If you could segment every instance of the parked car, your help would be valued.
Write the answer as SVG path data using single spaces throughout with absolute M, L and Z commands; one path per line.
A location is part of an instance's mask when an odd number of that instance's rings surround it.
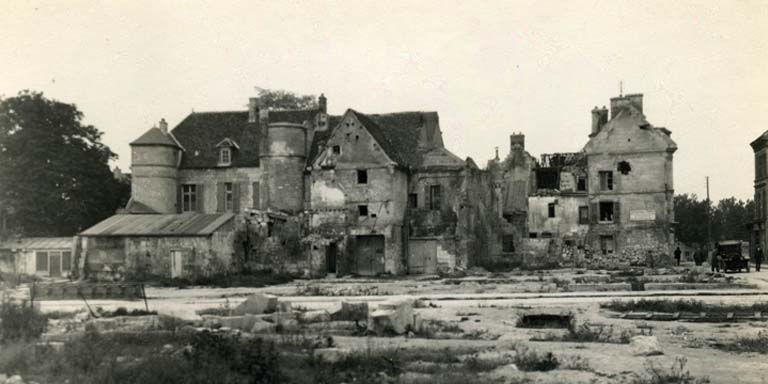
M 746 242 L 739 240 L 731 240 L 727 241 L 722 241 L 718 243 L 716 251 L 719 256 L 719 268 L 725 272 L 729 271 L 736 271 L 741 272 L 742 268 L 749 272 L 749 252 L 748 245 Z

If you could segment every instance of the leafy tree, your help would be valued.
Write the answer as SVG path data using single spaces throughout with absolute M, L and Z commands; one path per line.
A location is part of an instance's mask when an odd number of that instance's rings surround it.
M 297 95 L 292 92 L 283 90 L 275 90 L 265 89 L 257 87 L 259 103 L 262 108 L 267 108 L 271 110 L 298 109 L 313 109 L 318 107 L 317 98 L 313 95 Z
M 82 124 L 83 113 L 73 105 L 46 98 L 39 92 L 22 91 L 15 97 L 0 99 L 0 186 L 0 212 L 4 212 L 8 220 L 9 229 L 27 236 L 70 236 L 113 214 L 128 198 L 131 189 L 126 184 L 115 179 L 108 165 L 108 161 L 117 157 L 108 147 L 101 143 L 102 132 L 92 126 Z
M 750 232 L 747 225 L 752 219 L 754 206 L 752 200 L 744 201 L 731 197 L 719 201 L 716 205 L 712 204 L 711 211 L 712 241 L 725 240 L 750 240 Z M 696 243 L 705 245 L 707 241 L 707 200 L 698 200 L 697 195 L 675 195 L 675 216 L 678 223 L 676 234 L 680 241 L 690 244 Z

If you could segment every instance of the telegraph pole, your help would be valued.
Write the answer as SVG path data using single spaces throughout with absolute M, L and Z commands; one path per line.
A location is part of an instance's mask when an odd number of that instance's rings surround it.
M 707 203 L 706 207 L 707 215 L 707 247 L 706 247 L 708 254 L 710 249 L 711 243 L 711 206 L 709 188 L 709 176 L 706 176 L 706 188 L 707 198 L 706 203 Z

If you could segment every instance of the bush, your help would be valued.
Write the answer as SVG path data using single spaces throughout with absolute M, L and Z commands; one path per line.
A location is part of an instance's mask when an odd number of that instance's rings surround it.
M 519 369 L 523 371 L 548 371 L 556 369 L 559 365 L 559 362 L 555 356 L 550 352 L 548 352 L 541 354 L 522 345 L 515 346 L 516 353 L 513 362 L 517 367 Z
M 687 358 L 678 356 L 669 369 L 657 366 L 651 359 L 646 362 L 646 371 L 647 375 L 638 378 L 633 381 L 633 384 L 700 384 L 711 383 L 707 377 L 699 378 L 693 377 L 688 370 L 684 370 L 687 363 Z
M 20 304 L 5 301 L 0 304 L 0 342 L 4 343 L 37 339 L 46 330 L 47 324 L 47 317 L 31 305 L 24 302 Z
M 717 348 L 722 350 L 741 353 L 744 352 L 755 352 L 763 354 L 768 354 L 768 332 L 760 331 L 756 336 L 748 337 L 739 337 L 732 342 L 727 344 L 720 344 L 716 345 Z

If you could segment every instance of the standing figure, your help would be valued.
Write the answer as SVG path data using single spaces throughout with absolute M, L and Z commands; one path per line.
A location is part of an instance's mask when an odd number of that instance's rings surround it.
M 679 246 L 677 246 L 674 252 L 674 257 L 676 261 L 677 266 L 681 265 L 680 264 L 681 258 L 681 250 Z
M 714 245 L 714 249 L 712 253 L 710 262 L 711 264 L 711 271 L 713 272 L 717 271 L 718 272 L 720 271 L 719 264 L 719 245 L 720 244 L 716 243 Z
M 754 258 L 755 256 L 755 270 L 759 272 L 760 270 L 763 257 L 763 251 L 759 243 L 756 247 L 755 253 Z

